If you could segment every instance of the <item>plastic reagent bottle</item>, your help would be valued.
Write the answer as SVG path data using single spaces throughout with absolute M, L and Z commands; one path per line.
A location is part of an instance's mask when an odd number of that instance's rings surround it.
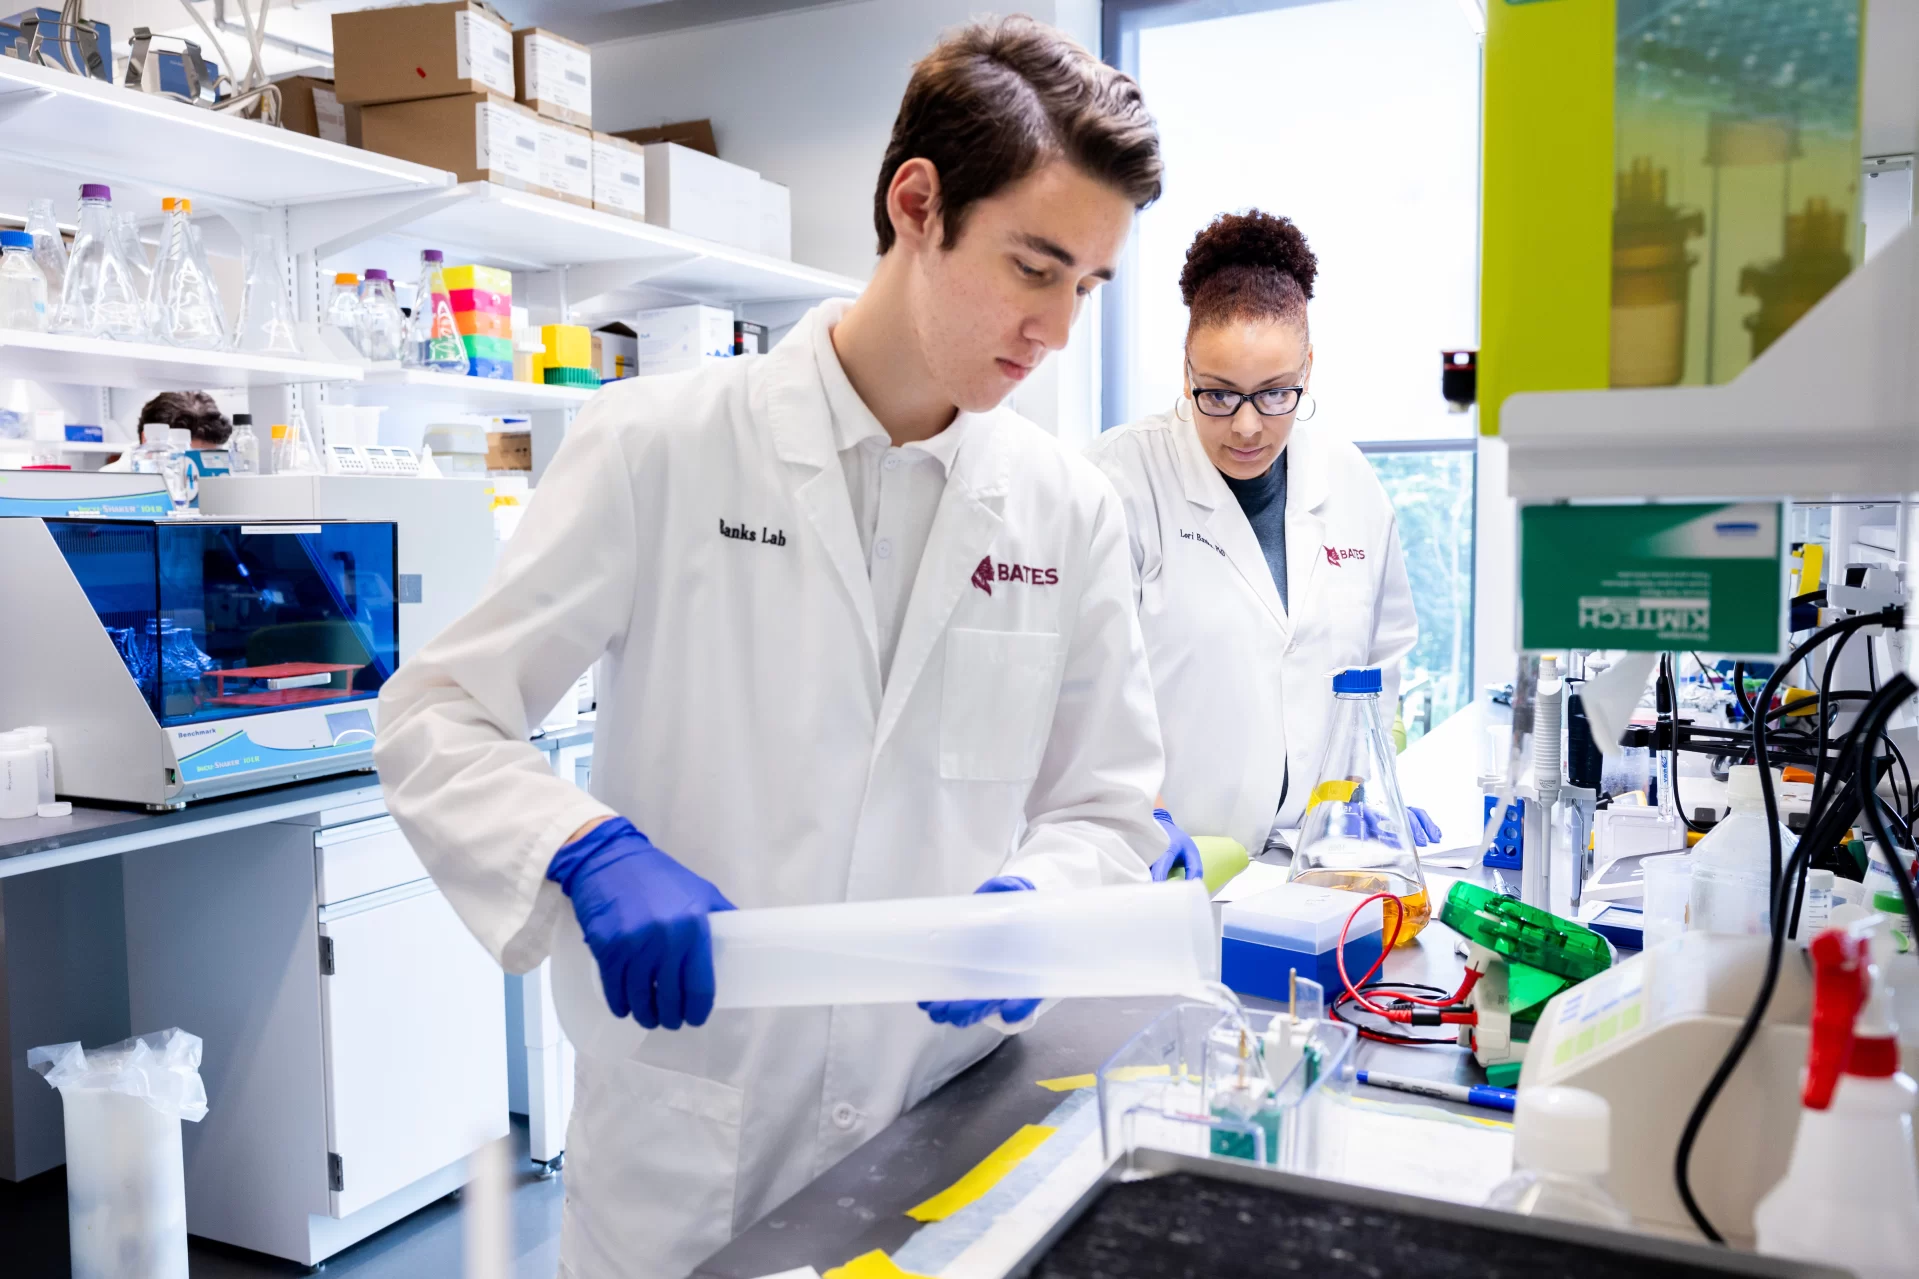
M 184 428 L 172 428 L 167 431 L 168 452 L 164 472 L 175 516 L 192 513 L 197 496 L 198 466 L 189 454 L 191 447 L 191 432 Z
M 32 743 L 24 732 L 0 732 L 0 819 L 16 819 L 36 816 L 38 807 L 38 784 L 36 752 Z
M 33 256 L 33 238 L 27 231 L 0 231 L 0 327 L 38 332 L 45 332 L 48 326 L 47 307 L 47 280 Z
M 164 475 L 171 448 L 168 438 L 169 427 L 162 423 L 148 423 L 141 427 L 141 442 L 129 455 L 131 470 L 136 473 Z
M 422 252 L 421 271 L 407 328 L 407 339 L 402 358 L 405 366 L 465 376 L 470 369 L 464 344 L 455 321 L 443 271 L 443 253 L 439 250 L 429 249 Z
M 232 418 L 234 429 L 228 445 L 230 471 L 234 474 L 257 474 L 259 470 L 259 440 L 253 429 L 250 414 L 236 413 Z
M 364 272 L 360 292 L 360 348 L 366 359 L 377 362 L 399 360 L 405 339 L 405 317 L 401 314 L 391 281 L 384 270 L 374 268 Z
M 57 303 L 62 291 L 68 262 L 68 251 L 56 219 L 52 199 L 39 199 L 30 203 L 26 231 L 32 239 L 33 255 L 45 277 L 50 302 Z
M 1761 1199 L 1752 1214 L 1758 1253 L 1801 1258 L 1849 1269 L 1863 1279 L 1910 1277 L 1919 1249 L 1919 1167 L 1913 1148 L 1912 1114 L 1919 1088 L 1900 1066 L 1891 988 L 1885 976 L 1892 955 L 1881 919 L 1869 918 L 1844 929 L 1827 929 L 1808 948 L 1814 965 L 1814 995 L 1809 1052 L 1799 1124 L 1786 1176 Z
M 359 277 L 352 272 L 342 272 L 334 275 L 334 285 L 327 309 L 327 322 L 340 331 L 355 351 L 361 351 Z
M 1485 1206 L 1531 1216 L 1545 1217 L 1619 1229 L 1631 1226 L 1630 1216 L 1603 1184 L 1610 1164 L 1610 1107 L 1604 1098 L 1581 1089 L 1562 1087 L 1521 1088 L 1517 1097 L 1514 1121 L 1514 1160 L 1517 1171 L 1493 1190 Z
M 1767 935 L 1770 930 L 1770 847 L 1760 775 L 1756 765 L 1734 765 L 1728 778 L 1729 815 L 1702 838 L 1693 851 L 1693 868 L 1688 911 L 1688 930 L 1727 934 Z M 1778 827 L 1783 849 L 1789 852 L 1798 840 L 1783 824 Z M 1775 775 L 1775 787 L 1784 785 Z
M 1397 781 L 1394 758 L 1378 708 L 1383 682 L 1380 669 L 1352 667 L 1332 676 L 1334 703 L 1324 756 L 1311 789 L 1288 879 L 1363 894 L 1387 892 L 1398 898 L 1400 917 L 1388 903 L 1384 914 L 1385 934 L 1406 946 L 1431 919 L 1431 904 Z
M 221 349 L 227 345 L 225 313 L 191 222 L 191 200 L 170 197 L 162 202 L 169 216 L 158 265 L 154 271 L 148 298 L 148 316 L 155 337 L 161 341 L 190 348 Z
M 38 803 L 45 804 L 55 802 L 53 752 L 48 731 L 44 726 L 32 725 L 15 730 L 23 735 L 35 751 L 38 786 Z
M 114 238 L 110 188 L 103 184 L 82 185 L 79 225 L 64 282 L 56 326 L 62 332 L 127 340 L 143 340 L 147 335 L 143 301 L 133 280 L 132 269 L 120 252 Z

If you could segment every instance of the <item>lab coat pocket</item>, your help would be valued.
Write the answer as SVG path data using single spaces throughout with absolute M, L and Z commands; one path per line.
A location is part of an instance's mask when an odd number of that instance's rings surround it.
M 1060 636 L 1050 633 L 952 629 L 946 635 L 940 735 L 940 775 L 947 780 L 1003 782 L 1027 781 L 1036 777 L 1054 704 Z
M 633 1061 L 579 1058 L 575 1105 L 568 1133 L 568 1175 L 607 1210 L 594 1222 L 607 1254 L 625 1257 L 634 1274 L 680 1274 L 726 1243 L 734 1232 L 743 1112 L 743 1092 L 717 1080 Z

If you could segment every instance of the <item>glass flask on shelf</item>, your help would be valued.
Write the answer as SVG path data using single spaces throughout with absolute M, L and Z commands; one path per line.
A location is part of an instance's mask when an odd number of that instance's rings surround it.
M 65 240 L 59 228 L 51 199 L 39 199 L 30 203 L 26 231 L 32 238 L 32 252 L 45 277 L 50 304 L 57 304 L 62 292 L 68 261 L 68 253 Z
M 89 183 L 81 187 L 79 225 L 66 273 L 55 327 L 60 331 L 79 335 L 139 341 L 147 337 L 144 299 L 136 288 L 132 268 L 120 251 L 114 229 L 110 187 Z
M 299 358 L 304 352 L 294 321 L 292 304 L 273 237 L 263 234 L 255 237 L 247 257 L 239 325 L 233 344 L 238 351 Z
M 33 238 L 27 231 L 0 231 L 0 328 L 44 332 L 47 328 L 47 283 L 40 267 L 33 257 Z
M 275 424 L 272 429 L 274 474 L 309 474 L 319 472 L 318 454 L 313 450 L 303 414 L 295 409 L 288 424 Z
M 155 339 L 175 345 L 203 349 L 223 349 L 227 344 L 226 319 L 211 272 L 191 221 L 191 200 L 170 197 L 162 203 L 169 215 L 159 260 L 154 271 L 147 310 Z
M 1394 755 L 1382 721 L 1379 702 L 1383 681 L 1378 668 L 1349 668 L 1333 675 L 1334 704 L 1324 756 L 1310 792 L 1288 880 L 1365 894 L 1390 893 L 1399 905 L 1383 904 L 1384 935 L 1391 937 L 1397 925 L 1397 945 L 1409 944 L 1431 919 L 1431 903 L 1397 780 Z
M 367 360 L 377 362 L 399 360 L 405 337 L 406 321 L 400 310 L 392 283 L 386 271 L 373 267 L 364 272 L 359 292 L 360 349 Z
M 140 235 L 138 220 L 130 211 L 116 210 L 112 221 L 114 242 L 130 269 L 132 278 L 139 296 L 145 297 L 150 287 L 152 266 Z
M 359 279 L 355 273 L 343 272 L 335 274 L 332 293 L 327 308 L 327 322 L 342 333 L 354 350 L 361 351 Z
M 443 255 L 440 250 L 429 249 L 422 252 L 419 282 L 415 292 L 402 359 L 404 366 L 465 376 L 470 371 L 464 343 L 456 323 L 444 276 Z

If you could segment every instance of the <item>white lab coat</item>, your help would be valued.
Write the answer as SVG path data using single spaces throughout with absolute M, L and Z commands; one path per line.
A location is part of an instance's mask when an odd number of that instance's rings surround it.
M 1231 836 L 1257 855 L 1274 826 L 1296 826 L 1322 755 L 1333 702 L 1329 673 L 1353 664 L 1382 667 L 1386 714 L 1396 705 L 1401 660 L 1416 641 L 1417 622 L 1390 500 L 1364 457 L 1352 443 L 1308 422 L 1296 423 L 1287 447 L 1286 518 L 1289 609 L 1282 605 L 1262 549 L 1240 505 L 1204 451 L 1192 422 L 1170 413 L 1107 432 L 1093 446 L 1092 455 L 1118 488 L 1127 512 L 1138 605 L 1153 676 L 1166 758 L 1164 798 L 1176 821 L 1192 834 Z
M 1165 842 L 1149 811 L 1163 765 L 1117 496 L 1092 465 L 1008 410 L 978 416 L 953 462 L 884 690 L 878 665 L 872 593 L 811 343 L 818 309 L 767 357 L 608 386 L 576 419 L 481 601 L 402 667 L 383 690 L 377 761 L 391 811 L 456 910 L 509 971 L 525 971 L 552 951 L 557 1004 L 578 1053 L 561 1270 L 580 1279 L 679 1276 L 999 1042 L 998 1028 L 946 1029 L 909 1004 L 716 1013 L 704 1028 L 647 1033 L 610 1015 L 569 903 L 544 874 L 553 852 L 584 822 L 617 811 L 742 908 L 969 893 L 994 874 L 1022 874 L 1042 890 L 1142 880 Z M 525 734 L 586 666 L 598 660 L 599 711 L 590 795 L 555 777 Z

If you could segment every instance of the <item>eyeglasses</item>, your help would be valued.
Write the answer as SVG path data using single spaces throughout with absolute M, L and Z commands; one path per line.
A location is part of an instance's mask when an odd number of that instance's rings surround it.
M 1259 415 L 1267 417 L 1281 417 L 1292 413 L 1297 407 L 1304 389 L 1303 385 L 1266 388 L 1249 394 L 1223 389 L 1193 387 L 1192 396 L 1196 410 L 1203 415 L 1220 418 L 1233 417 L 1244 403 L 1250 401 Z M 1197 381 L 1189 359 L 1187 370 L 1190 381 Z

